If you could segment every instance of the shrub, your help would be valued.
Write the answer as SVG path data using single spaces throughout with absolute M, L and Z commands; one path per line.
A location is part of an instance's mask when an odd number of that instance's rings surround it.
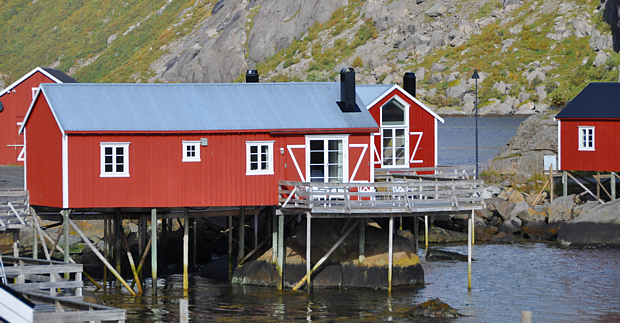
M 358 56 L 356 56 L 352 63 L 353 67 L 363 67 L 364 65 L 364 63 L 362 59 Z
M 551 100 L 551 105 L 561 109 L 562 108 L 564 108 L 566 104 L 566 98 L 563 93 L 554 93 Z

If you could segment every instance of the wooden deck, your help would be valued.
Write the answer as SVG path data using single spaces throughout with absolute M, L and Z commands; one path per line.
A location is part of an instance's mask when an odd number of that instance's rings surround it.
M 31 224 L 28 218 L 29 202 L 29 195 L 27 191 L 0 191 L 0 233 L 10 231 L 20 230 L 30 228 Z
M 2 260 L 9 287 L 23 291 L 35 291 L 40 294 L 44 292 L 52 296 L 57 296 L 57 289 L 75 289 L 75 295 L 67 295 L 66 298 L 71 299 L 82 300 L 82 294 L 83 282 L 82 280 L 83 264 L 74 264 L 61 262 L 19 257 L 2 256 Z M 62 279 L 60 275 L 66 273 L 73 274 L 74 280 Z

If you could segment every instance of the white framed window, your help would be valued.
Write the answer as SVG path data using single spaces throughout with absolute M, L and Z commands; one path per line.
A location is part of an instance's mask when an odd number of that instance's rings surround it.
M 583 127 L 578 127 L 579 131 L 578 130 L 579 136 L 579 150 L 590 151 L 594 151 L 595 149 L 595 127 L 587 126 L 581 126 Z
M 32 100 L 34 100 L 37 92 L 38 91 L 38 87 L 34 87 L 30 90 L 32 90 Z
M 183 150 L 183 155 L 182 162 L 199 162 L 201 161 L 200 156 L 200 152 L 201 142 L 199 141 L 184 141 L 182 142 Z
M 348 182 L 348 136 L 306 136 L 306 180 L 310 182 L 337 183 Z
M 408 144 L 409 140 L 408 129 L 408 105 L 396 96 L 381 107 L 381 112 L 382 158 L 381 162 L 383 167 L 408 167 L 409 163 L 408 156 Z
M 130 143 L 108 142 L 100 142 L 101 160 L 101 172 L 100 177 L 129 177 L 129 155 L 128 157 Z
M 273 149 L 274 141 L 248 141 L 246 144 L 246 175 L 269 175 L 274 174 L 273 165 Z

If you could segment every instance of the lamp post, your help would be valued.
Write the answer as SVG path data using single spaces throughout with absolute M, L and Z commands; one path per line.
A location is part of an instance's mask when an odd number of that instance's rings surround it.
M 476 86 L 475 93 L 475 141 L 476 157 L 476 161 L 475 178 L 477 179 L 479 178 L 478 161 L 478 82 L 479 76 L 476 69 L 471 78 L 475 80 L 475 88 Z

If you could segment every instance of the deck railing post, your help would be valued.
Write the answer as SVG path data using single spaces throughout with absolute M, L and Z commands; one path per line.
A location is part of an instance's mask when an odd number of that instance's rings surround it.
M 152 291 L 153 295 L 157 295 L 157 256 L 158 258 L 157 251 L 157 209 L 154 207 L 151 211 L 151 256 L 152 278 Z
M 425 249 L 428 249 L 428 216 L 426 215 L 424 216 L 425 222 Z
M 114 248 L 113 252 L 114 260 L 114 264 L 116 272 L 121 273 L 121 234 L 124 234 L 122 226 L 122 219 L 119 207 L 115 211 L 114 224 L 113 222 L 114 240 Z M 120 281 L 117 277 L 116 282 L 116 289 L 120 290 Z

